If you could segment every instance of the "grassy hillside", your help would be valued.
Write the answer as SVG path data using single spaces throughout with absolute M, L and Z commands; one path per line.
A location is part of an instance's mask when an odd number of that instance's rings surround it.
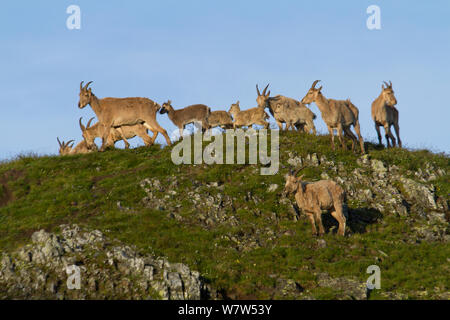
M 200 274 L 227 298 L 343 298 L 343 285 L 327 285 L 325 279 L 353 279 L 362 283 L 367 280 L 366 268 L 374 263 L 381 267 L 382 288 L 373 292 L 370 298 L 440 298 L 440 294 L 449 290 L 448 283 L 450 248 L 446 240 L 418 239 L 416 230 L 423 226 L 439 227 L 415 208 L 414 200 L 407 204 L 408 215 L 401 215 L 390 209 L 378 209 L 358 197 L 359 190 L 349 197 L 349 218 L 346 237 L 336 236 L 334 219 L 326 218 L 324 222 L 329 231 L 321 240 L 312 236 L 309 222 L 303 214 L 298 215 L 292 205 L 294 199 L 280 201 L 285 175 L 292 166 L 287 162 L 293 155 L 305 158 L 314 153 L 327 159 L 326 163 L 305 168 L 305 180 L 319 180 L 325 174 L 336 180 L 344 170 L 350 178 L 355 169 L 363 168 L 360 155 L 329 149 L 329 137 L 283 132 L 280 136 L 280 172 L 273 176 L 261 176 L 257 165 L 173 165 L 170 155 L 171 148 L 150 147 L 62 157 L 21 157 L 0 165 L 0 251 L 11 251 L 28 242 L 32 233 L 38 230 L 57 231 L 59 225 L 76 223 L 90 229 L 99 229 L 110 237 L 135 246 L 143 253 L 150 252 L 187 265 Z M 369 143 L 367 147 L 370 159 L 379 159 L 388 167 L 396 168 L 398 174 L 418 181 L 416 172 L 431 166 L 446 173 L 421 184 L 435 186 L 435 197 L 448 204 L 450 189 L 449 176 L 450 158 L 425 151 L 386 150 Z M 401 183 L 394 186 L 402 196 L 409 193 Z M 274 184 L 279 185 L 274 192 L 268 189 Z M 444 223 L 444 237 L 449 235 Z

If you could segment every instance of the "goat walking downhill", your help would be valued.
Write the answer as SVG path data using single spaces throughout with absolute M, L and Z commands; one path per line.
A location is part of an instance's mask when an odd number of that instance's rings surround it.
M 297 178 L 296 174 L 299 170 L 297 172 L 286 176 L 286 182 L 284 192 L 287 194 L 294 193 L 297 204 L 308 217 L 311 223 L 313 235 L 317 235 L 316 223 L 319 228 L 319 235 L 323 235 L 325 233 L 321 218 L 322 210 L 327 210 L 338 221 L 339 225 L 338 234 L 344 236 L 346 224 L 346 220 L 343 207 L 345 200 L 345 192 L 342 187 L 332 180 L 322 180 L 315 182 L 308 182 L 302 181 L 303 176 Z
M 379 143 L 381 146 L 382 142 L 382 137 L 380 131 L 380 126 L 383 126 L 385 131 L 385 136 L 388 148 L 390 147 L 390 143 L 389 139 L 391 139 L 393 148 L 396 146 L 396 141 L 390 129 L 393 124 L 395 130 L 398 142 L 398 145 L 401 149 L 402 143 L 400 139 L 399 117 L 399 113 L 395 106 L 397 104 L 397 100 L 394 94 L 394 91 L 392 87 L 392 83 L 390 80 L 389 84 L 384 81 L 385 87 L 382 83 L 382 90 L 380 94 L 374 101 L 371 108 L 372 118 L 375 123 L 375 128 L 377 132 Z
M 127 144 L 127 140 L 121 126 L 141 124 L 154 133 L 153 142 L 160 132 L 165 138 L 168 145 L 171 145 L 171 141 L 165 130 L 156 122 L 156 114 L 160 107 L 157 103 L 147 98 L 131 97 L 133 98 L 106 98 L 100 99 L 96 97 L 88 87 L 92 80 L 83 87 L 83 82 L 80 83 L 80 90 L 78 107 L 81 109 L 89 104 L 97 116 L 99 122 L 104 128 L 102 135 L 102 144 L 101 151 L 105 150 L 108 136 L 112 128 L 116 128 L 122 139 Z
M 356 142 L 359 140 L 361 151 L 364 155 L 365 152 L 363 139 L 360 132 L 359 115 L 359 110 L 349 99 L 345 100 L 326 99 L 321 92 L 322 86 L 319 88 L 314 87 L 321 80 L 315 80 L 310 89 L 302 100 L 302 104 L 309 104 L 315 102 L 321 112 L 322 117 L 328 128 L 329 133 L 331 137 L 331 143 L 333 150 L 335 150 L 334 139 L 334 129 L 336 129 L 342 147 L 345 151 L 346 147 L 342 134 L 344 132 L 346 136 L 352 139 L 352 151 L 354 151 Z M 358 140 L 350 129 L 352 124 L 358 136 Z

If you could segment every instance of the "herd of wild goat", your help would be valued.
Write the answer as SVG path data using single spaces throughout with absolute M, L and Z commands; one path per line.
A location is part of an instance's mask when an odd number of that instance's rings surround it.
M 257 107 L 241 110 L 238 101 L 231 106 L 229 111 L 213 111 L 206 105 L 198 104 L 175 110 L 170 100 L 161 105 L 147 98 L 97 98 L 90 87 L 91 81 L 84 86 L 81 81 L 78 108 L 83 108 L 89 104 L 97 116 L 98 122 L 92 125 L 92 117 L 85 126 L 80 117 L 79 124 L 82 132 L 83 140 L 73 148 L 73 140 L 66 142 L 58 140 L 61 155 L 79 154 L 99 151 L 94 139 L 102 138 L 101 152 L 123 139 L 126 148 L 130 148 L 127 140 L 137 136 L 143 139 L 146 146 L 152 145 L 156 140 L 158 133 L 162 134 L 170 147 L 171 142 L 166 130 L 159 125 L 156 119 L 157 111 L 161 114 L 167 113 L 169 118 L 179 129 L 181 139 L 186 125 L 201 123 L 202 130 L 218 127 L 228 129 L 260 125 L 269 128 L 269 116 L 265 111 L 266 107 L 274 118 L 280 130 L 290 129 L 316 134 L 314 122 L 316 116 L 306 105 L 315 102 L 328 129 L 331 139 L 331 145 L 334 151 L 334 130 L 336 130 L 342 148 L 346 149 L 344 137 L 350 138 L 352 142 L 352 150 L 355 151 L 355 145 L 359 142 L 361 152 L 365 154 L 364 143 L 360 130 L 359 110 L 349 99 L 345 100 L 327 99 L 322 93 L 322 86 L 317 89 L 317 83 L 321 80 L 316 80 L 301 101 L 279 95 L 271 97 L 267 85 L 261 93 L 257 84 Z M 323 180 L 316 182 L 306 182 L 296 176 L 298 172 L 286 176 L 285 193 L 294 193 L 298 205 L 307 215 L 311 221 L 313 233 L 317 235 L 316 224 L 319 228 L 319 235 L 324 233 L 321 217 L 322 210 L 328 210 L 339 223 L 338 233 L 344 236 L 346 219 L 343 212 L 345 193 L 341 186 L 330 180 Z M 395 106 L 397 102 L 391 82 L 384 82 L 381 92 L 372 104 L 372 115 L 380 144 L 383 144 L 379 126 L 384 126 L 387 147 L 396 146 L 396 140 L 390 129 L 394 125 L 399 148 L 401 144 L 399 133 L 398 112 Z M 153 137 L 148 136 L 148 130 L 152 131 Z M 356 135 L 351 130 L 353 125 Z

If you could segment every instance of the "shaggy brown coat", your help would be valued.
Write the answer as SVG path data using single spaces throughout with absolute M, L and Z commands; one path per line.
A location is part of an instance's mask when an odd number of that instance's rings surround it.
M 222 128 L 223 129 L 228 129 L 233 128 L 233 120 L 231 116 L 228 112 L 224 111 L 212 111 L 210 115 L 209 116 L 208 121 L 211 128 L 218 127 L 218 126 Z
M 100 123 L 97 123 L 91 126 L 91 122 L 94 118 L 91 118 L 85 127 L 82 123 L 82 118 L 80 118 L 79 122 L 83 137 L 89 147 L 93 148 L 95 146 L 95 139 L 99 137 L 101 138 L 104 129 Z M 148 134 L 148 130 L 145 126 L 141 124 L 136 125 L 128 126 L 122 126 L 122 131 L 126 139 L 131 139 L 137 136 L 142 138 L 146 146 L 149 146 L 153 144 L 156 137 L 155 133 L 152 139 Z M 122 140 L 122 135 L 116 128 L 112 128 L 107 138 L 106 146 L 113 146 L 118 141 Z M 126 150 L 129 146 L 128 141 L 124 141 Z
M 180 137 L 184 136 L 183 135 L 183 130 L 185 126 L 191 123 L 201 123 L 202 130 L 206 130 L 210 128 L 208 118 L 211 112 L 210 108 L 208 106 L 201 104 L 192 105 L 181 109 L 176 110 L 172 107 L 170 99 L 161 106 L 160 114 L 167 113 L 170 120 L 179 128 L 180 132 Z
M 280 130 L 283 130 L 283 123 L 287 124 L 285 130 L 295 126 L 296 129 L 309 132 L 312 130 L 315 135 L 316 133 L 316 129 L 313 120 L 316 120 L 316 115 L 302 103 L 294 99 L 279 95 L 270 98 L 270 90 L 266 93 L 269 83 L 264 89 L 261 94 L 259 90 L 258 85 L 256 85 L 257 93 L 257 102 L 259 107 L 268 108 L 270 113 L 275 119 Z
M 324 235 L 324 229 L 321 218 L 322 210 L 328 211 L 338 221 L 339 225 L 338 234 L 343 236 L 345 233 L 346 219 L 344 215 L 343 207 L 345 200 L 345 191 L 336 182 L 329 180 L 322 180 L 315 182 L 308 182 L 302 181 L 302 177 L 298 178 L 293 175 L 287 175 L 286 178 L 285 193 L 289 194 L 294 193 L 297 204 L 309 218 L 312 226 L 312 231 L 315 236 L 317 233 L 316 222 L 319 228 L 319 235 Z
M 388 148 L 390 147 L 390 143 L 389 138 L 392 142 L 392 146 L 395 147 L 396 145 L 396 141 L 390 129 L 391 126 L 394 126 L 398 142 L 398 145 L 401 149 L 402 143 L 400 139 L 399 118 L 399 113 L 395 106 L 397 103 L 391 81 L 388 85 L 385 81 L 386 88 L 382 84 L 382 90 L 380 94 L 374 101 L 371 108 L 372 118 L 375 123 L 375 128 L 377 132 L 379 142 L 380 146 L 382 143 L 382 139 L 380 131 L 380 126 L 383 126 L 385 131 L 385 136 Z
M 316 84 L 321 80 L 315 80 L 308 92 L 302 100 L 302 104 L 309 104 L 315 102 L 321 112 L 322 117 L 328 128 L 329 133 L 331 137 L 331 143 L 333 150 L 335 150 L 334 139 L 334 129 L 336 129 L 337 133 L 343 149 L 345 150 L 346 146 L 343 139 L 342 132 L 347 136 L 352 139 L 352 149 L 354 152 L 355 146 L 359 139 L 361 152 L 365 154 L 364 142 L 360 132 L 359 115 L 359 110 L 349 99 L 343 100 L 326 99 L 321 92 L 322 87 L 318 88 L 315 88 Z M 350 128 L 353 125 L 358 136 L 358 140 L 353 133 Z
M 265 120 L 269 119 L 269 115 L 265 112 L 263 108 L 257 107 L 241 111 L 239 105 L 239 101 L 235 102 L 237 103 L 231 105 L 229 112 L 234 117 L 233 128 L 235 129 L 238 127 L 246 126 L 250 128 L 254 124 L 263 125 L 266 130 L 269 126 L 269 123 Z
M 89 104 L 97 116 L 99 122 L 103 125 L 105 130 L 102 135 L 102 143 L 101 152 L 105 149 L 108 136 L 112 128 L 116 128 L 125 142 L 128 143 L 121 127 L 126 125 L 130 126 L 132 125 L 141 124 L 153 132 L 155 139 L 159 132 L 164 136 L 168 145 L 171 145 L 171 141 L 165 130 L 156 122 L 156 114 L 160 107 L 157 103 L 147 98 L 131 97 L 133 98 L 108 98 L 98 99 L 92 92 L 91 88 L 87 88 L 92 81 L 83 86 L 83 81 L 80 85 L 80 91 L 78 107 L 83 108 Z

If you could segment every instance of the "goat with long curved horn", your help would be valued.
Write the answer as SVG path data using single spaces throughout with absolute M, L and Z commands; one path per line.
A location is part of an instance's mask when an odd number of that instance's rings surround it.
M 82 117 L 80 117 L 79 120 L 79 125 L 81 130 L 84 131 L 86 130 L 86 128 L 83 124 L 82 121 Z
M 95 118 L 96 117 L 92 117 L 92 119 L 91 117 L 86 126 L 86 129 L 89 129 L 91 127 L 91 123 Z
M 293 170 L 291 171 L 294 171 L 293 174 L 291 175 L 296 176 L 297 176 L 299 172 L 303 170 L 306 166 L 302 166 L 302 167 L 296 170 L 295 171 Z

